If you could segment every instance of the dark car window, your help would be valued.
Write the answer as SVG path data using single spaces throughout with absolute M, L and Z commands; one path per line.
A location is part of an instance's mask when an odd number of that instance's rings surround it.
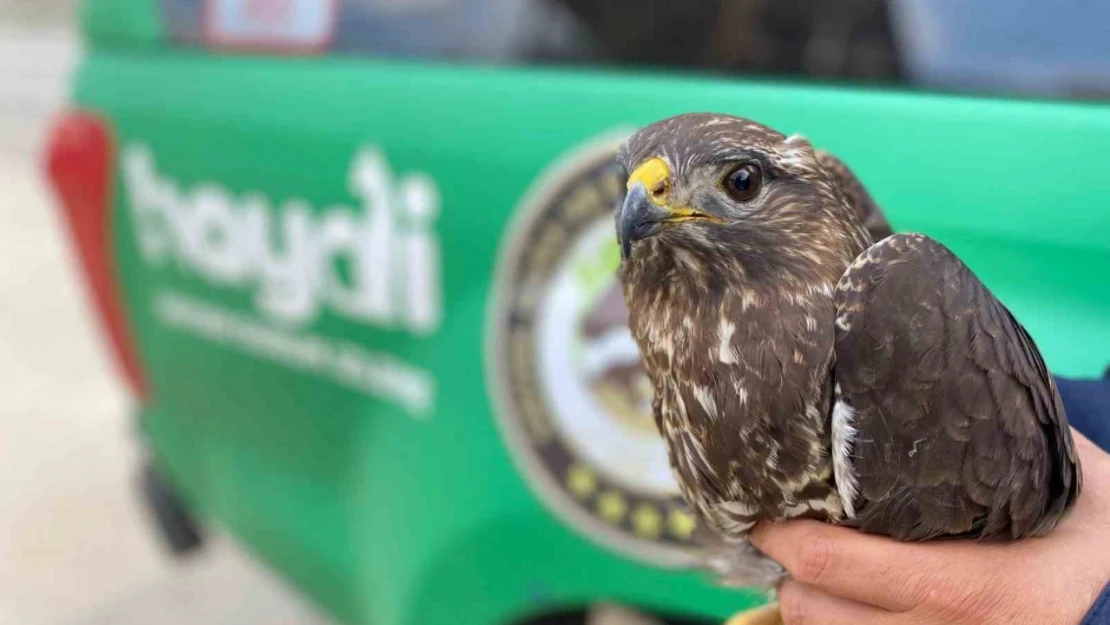
M 961 0 L 563 0 L 160 0 L 168 28 L 177 43 L 220 49 L 386 57 L 494 64 L 647 68 L 840 81 L 869 84 L 908 84 L 926 88 L 1000 94 L 1026 94 L 1062 98 L 1099 98 L 1110 94 L 1110 37 L 1104 36 L 1104 25 L 1110 22 L 1110 4 L 1096 0 L 981 0 L 971 3 Z

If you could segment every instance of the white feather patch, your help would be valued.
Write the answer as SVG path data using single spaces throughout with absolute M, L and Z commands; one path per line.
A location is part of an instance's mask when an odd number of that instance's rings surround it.
M 717 406 L 709 388 L 704 386 L 694 385 L 693 390 L 696 399 L 711 420 L 716 420 L 718 416 Z
M 713 465 L 709 462 L 703 445 L 696 437 L 684 434 L 677 438 L 681 442 L 688 471 L 692 474 L 704 473 L 713 476 L 717 474 Z
M 813 156 L 813 149 L 809 141 L 804 137 L 798 134 L 794 134 L 784 140 L 783 147 L 780 151 L 782 162 L 785 166 L 790 167 L 807 163 Z
M 739 501 L 727 501 L 716 505 L 720 508 L 720 509 L 728 513 L 740 516 L 749 517 L 755 515 L 758 511 L 758 507 Z
M 812 500 L 801 503 L 789 505 L 783 511 L 784 517 L 789 518 L 797 517 L 810 511 L 820 511 L 835 515 L 841 513 L 841 502 L 837 501 L 836 497 L 830 494 L 830 497 L 823 500 Z
M 854 504 L 858 491 L 858 480 L 851 463 L 850 453 L 857 434 L 855 426 L 855 412 L 853 408 L 843 401 L 837 400 L 833 410 L 831 431 L 834 473 L 839 493 L 843 503 L 844 510 L 848 518 L 853 518 L 855 514 Z
M 846 315 L 839 315 L 836 320 L 836 325 L 840 330 L 845 331 L 851 331 L 851 326 Z
M 724 364 L 734 364 L 738 362 L 737 354 L 731 343 L 732 337 L 736 329 L 734 324 L 726 320 L 722 319 L 719 328 L 719 334 L 720 342 L 718 350 L 718 359 Z

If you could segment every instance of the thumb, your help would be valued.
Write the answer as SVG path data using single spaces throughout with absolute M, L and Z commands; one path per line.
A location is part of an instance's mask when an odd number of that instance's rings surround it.
M 905 611 L 920 603 L 920 592 L 929 582 L 929 572 L 939 568 L 930 564 L 937 557 L 919 545 L 900 543 L 885 537 L 863 533 L 853 529 L 807 520 L 800 520 L 758 525 L 751 535 L 752 544 L 784 566 L 794 579 L 829 594 L 893 611 Z

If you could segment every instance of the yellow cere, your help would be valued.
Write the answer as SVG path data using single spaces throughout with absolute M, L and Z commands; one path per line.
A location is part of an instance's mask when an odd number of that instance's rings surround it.
M 665 221 L 669 223 L 675 223 L 693 219 L 699 219 L 708 220 L 720 223 L 720 219 L 712 215 L 700 212 L 688 207 L 673 207 L 667 204 L 667 199 L 670 189 L 670 170 L 668 166 L 661 158 L 655 157 L 644 162 L 634 169 L 628 179 L 627 188 L 631 189 L 636 183 L 643 183 L 653 203 L 667 210 L 670 214 Z
M 661 190 L 665 191 L 670 175 L 669 167 L 662 159 L 655 157 L 639 165 L 631 174 L 628 179 L 627 188 L 631 189 L 636 183 L 643 183 L 648 193 L 655 197 L 657 192 Z

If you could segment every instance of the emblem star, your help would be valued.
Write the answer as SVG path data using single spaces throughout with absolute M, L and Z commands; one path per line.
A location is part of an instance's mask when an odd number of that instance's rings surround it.
M 567 473 L 566 479 L 568 488 L 574 495 L 580 499 L 586 499 L 593 494 L 597 486 L 597 479 L 593 472 L 589 469 L 581 465 L 576 464 L 571 466 Z
M 646 538 L 656 538 L 661 532 L 663 524 L 662 516 L 654 505 L 645 503 L 638 506 L 632 514 L 631 520 L 635 533 Z
M 598 511 L 602 518 L 612 523 L 618 523 L 624 518 L 627 511 L 628 505 L 623 496 L 618 491 L 607 491 L 598 498 Z
M 668 528 L 673 535 L 681 539 L 686 540 L 690 538 L 696 528 L 697 523 L 693 516 L 679 509 L 672 509 L 668 516 Z

